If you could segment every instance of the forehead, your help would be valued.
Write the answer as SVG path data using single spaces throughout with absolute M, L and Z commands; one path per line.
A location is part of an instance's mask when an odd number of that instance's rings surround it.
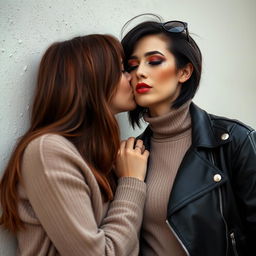
M 138 41 L 135 45 L 132 56 L 133 55 L 139 55 L 143 54 L 147 52 L 154 51 L 160 51 L 164 53 L 170 53 L 169 48 L 169 43 L 167 38 L 166 38 L 162 35 L 148 35 L 138 40 Z

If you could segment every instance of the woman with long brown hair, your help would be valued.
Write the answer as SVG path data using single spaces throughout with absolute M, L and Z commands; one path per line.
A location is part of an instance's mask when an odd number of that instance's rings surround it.
M 0 224 L 17 235 L 19 255 L 137 255 L 138 251 L 138 231 L 141 225 L 146 186 L 144 182 L 148 153 L 144 148 L 141 140 L 135 141 L 133 137 L 120 143 L 119 138 L 119 127 L 114 115 L 120 112 L 131 110 L 135 108 L 132 90 L 129 83 L 130 75 L 123 71 L 122 63 L 123 53 L 120 43 L 113 36 L 93 34 L 55 43 L 48 48 L 43 57 L 40 64 L 31 120 L 30 128 L 18 143 L 9 161 L 1 181 L 0 194 L 2 212 Z

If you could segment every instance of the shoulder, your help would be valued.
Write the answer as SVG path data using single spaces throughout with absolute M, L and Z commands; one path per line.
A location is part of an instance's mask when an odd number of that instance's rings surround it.
M 71 169 L 78 170 L 85 169 L 89 170 L 90 169 L 74 145 L 68 140 L 64 137 L 59 135 L 53 134 L 45 134 L 34 139 L 29 143 L 24 152 L 23 159 L 23 171 L 32 169 L 37 170 L 59 169 L 59 168 L 72 170 Z
M 215 125 L 218 125 L 228 127 L 230 130 L 230 128 L 243 130 L 250 133 L 250 132 L 254 131 L 254 129 L 248 125 L 240 121 L 235 119 L 231 119 L 226 117 L 214 115 L 213 114 L 209 114 L 210 119 L 212 120 Z
M 226 118 L 228 117 L 219 116 L 211 114 L 208 114 L 210 118 L 212 125 L 214 129 L 221 129 L 226 132 L 233 137 L 244 139 L 252 134 L 256 133 L 255 132 L 255 130 L 251 127 L 238 120 L 234 119 Z
M 192 102 L 190 108 L 190 112 L 192 117 L 192 121 L 194 119 L 196 123 L 194 125 L 198 124 L 199 122 L 201 127 L 201 124 L 203 128 L 207 127 L 206 123 L 207 124 L 211 127 L 208 128 L 218 129 L 222 130 L 231 134 L 242 134 L 247 135 L 254 131 L 254 129 L 249 126 L 238 120 L 234 119 L 209 113 L 206 111 L 202 109 Z
M 54 134 L 45 134 L 40 136 L 39 136 L 31 141 L 29 141 L 31 142 L 27 145 L 26 150 L 31 151 L 36 150 L 58 149 L 62 148 L 62 149 L 66 148 L 75 149 L 75 146 L 69 141 L 64 137 L 60 135 Z
M 211 114 L 202 109 L 196 105 L 192 102 L 190 106 L 190 111 L 192 122 L 192 131 L 195 144 L 198 145 L 203 146 L 207 145 L 211 147 L 217 147 L 228 143 L 230 145 L 235 149 L 239 148 L 246 140 L 250 140 L 251 135 L 255 134 L 254 129 L 238 120 L 232 119 L 225 117 Z
M 67 139 L 59 135 L 50 134 L 46 134 L 36 138 L 29 143 L 25 150 L 22 160 L 21 169 L 22 179 L 27 190 L 31 186 L 43 186 L 47 187 L 50 184 L 70 187 L 83 188 L 98 188 L 97 182 L 91 169 L 85 160 L 80 154 L 74 145 Z
M 79 154 L 75 146 L 68 140 L 64 137 L 56 134 L 44 134 L 30 141 L 25 150 L 24 155 L 31 155 L 33 156 L 40 155 L 40 156 L 52 154 L 53 155 L 60 153 L 68 153 Z
M 228 148 L 233 155 L 237 152 L 243 151 L 248 153 L 251 152 L 256 152 L 256 134 L 255 130 L 251 127 L 238 120 L 216 115 L 208 114 L 211 124 L 214 135 L 215 134 L 216 138 L 219 142 L 219 145 L 223 145 L 227 144 Z

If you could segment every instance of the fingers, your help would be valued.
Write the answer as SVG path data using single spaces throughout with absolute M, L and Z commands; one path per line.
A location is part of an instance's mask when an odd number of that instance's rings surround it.
M 124 140 L 120 142 L 120 147 L 118 153 L 121 154 L 124 150 L 126 145 L 126 141 Z
M 129 137 L 126 142 L 126 144 L 125 148 L 128 149 L 133 149 L 134 148 L 135 138 L 133 137 Z
M 141 140 L 137 140 L 135 145 L 134 150 L 139 152 L 142 153 L 143 151 L 143 141 Z
M 149 155 L 149 151 L 147 150 L 143 150 L 145 151 L 142 153 L 143 157 L 144 155 L 147 159 Z
M 143 141 L 139 139 L 136 141 L 136 145 L 134 146 L 137 146 L 141 148 L 143 147 Z
M 145 151 L 145 147 L 142 140 L 139 139 L 135 141 L 135 138 L 133 137 L 131 137 L 126 140 L 127 141 L 122 141 L 121 143 L 120 150 L 128 149 L 133 150 L 139 153 L 143 154 Z
M 125 148 L 126 144 L 126 140 L 122 140 L 124 141 L 121 141 L 120 146 L 120 150 L 123 150 Z

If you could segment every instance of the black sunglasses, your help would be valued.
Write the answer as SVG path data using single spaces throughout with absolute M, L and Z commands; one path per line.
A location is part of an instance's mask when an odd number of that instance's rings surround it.
M 189 43 L 189 36 L 188 27 L 187 29 L 188 24 L 186 22 L 178 21 L 168 21 L 164 23 L 162 23 L 162 28 L 166 31 L 170 33 L 183 33 L 185 30 L 187 40 Z

